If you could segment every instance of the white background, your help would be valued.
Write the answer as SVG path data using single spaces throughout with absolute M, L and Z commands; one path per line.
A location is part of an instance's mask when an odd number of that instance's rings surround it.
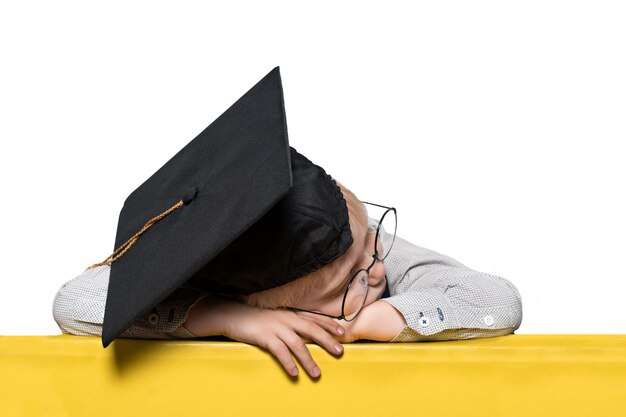
M 0 219 L 1 247 L 0 334 L 58 334 L 50 309 L 57 288 L 112 252 L 119 211 L 126 196 L 274 67 L 281 67 L 291 145 L 367 200 L 398 207 L 399 234 L 417 244 L 451 256 L 474 269 L 506 277 L 517 285 L 523 297 L 524 321 L 517 333 L 626 333 L 625 141 L 626 127 L 626 5 L 616 1 L 281 1 L 184 1 L 28 2 L 0 2 Z

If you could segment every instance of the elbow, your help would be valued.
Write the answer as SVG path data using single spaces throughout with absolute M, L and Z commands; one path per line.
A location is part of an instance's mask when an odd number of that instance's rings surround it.
M 106 298 L 106 291 L 100 291 L 98 286 L 95 292 L 90 282 L 85 282 L 82 275 L 62 285 L 53 299 L 52 314 L 55 321 L 62 332 L 77 335 L 100 335 L 102 325 L 104 305 Z
M 499 276 L 482 273 L 475 273 L 448 285 L 447 294 L 456 304 L 463 305 L 475 313 L 469 314 L 480 322 L 484 329 L 499 330 L 509 329 L 511 334 L 520 327 L 523 316 L 522 301 L 520 293 L 516 286 L 508 280 Z M 484 314 L 478 312 L 488 312 L 486 317 L 474 317 L 474 314 Z
M 506 279 L 500 277 L 501 280 L 505 287 L 505 290 L 503 295 L 503 299 L 505 299 L 511 310 L 512 325 L 513 325 L 511 333 L 517 330 L 521 325 L 523 318 L 523 309 L 522 298 L 520 293 L 517 287 L 510 281 Z
M 65 288 L 68 283 L 66 283 L 59 289 L 54 298 L 52 309 L 53 318 L 62 332 L 65 333 L 71 333 L 69 323 L 71 315 L 71 300 L 67 297 L 65 292 Z
M 101 323 L 98 323 L 93 320 L 87 320 L 81 317 L 79 313 L 84 310 L 85 304 L 67 295 L 63 286 L 56 295 L 53 304 L 53 317 L 61 331 L 68 334 L 83 336 L 101 336 Z
M 518 329 L 521 325 L 523 317 L 523 309 L 521 296 L 518 290 L 514 286 L 516 292 L 517 300 L 516 308 L 515 312 L 517 320 L 516 326 L 514 330 L 514 331 Z

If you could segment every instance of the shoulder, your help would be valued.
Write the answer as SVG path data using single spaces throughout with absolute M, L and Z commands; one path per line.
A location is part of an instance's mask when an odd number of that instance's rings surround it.
M 81 335 L 99 335 L 101 330 L 107 294 L 110 271 L 110 266 L 102 266 L 85 271 L 73 279 L 65 283 L 56 294 L 53 305 L 53 316 L 58 325 L 64 332 Z

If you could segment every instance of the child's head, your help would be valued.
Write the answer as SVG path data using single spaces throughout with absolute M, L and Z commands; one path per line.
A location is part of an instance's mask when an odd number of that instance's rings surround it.
M 348 209 L 350 227 L 352 232 L 353 242 L 349 249 L 343 255 L 324 267 L 287 284 L 268 290 L 242 297 L 242 301 L 247 304 L 265 308 L 294 307 L 321 312 L 332 315 L 340 315 L 343 296 L 350 279 L 355 271 L 361 268 L 365 268 L 371 263 L 374 252 L 374 231 L 369 229 L 367 211 L 363 203 L 348 189 L 337 182 L 342 192 Z M 369 274 L 370 278 L 368 295 L 365 304 L 369 304 L 379 298 L 384 290 L 384 267 L 381 262 L 376 262 Z

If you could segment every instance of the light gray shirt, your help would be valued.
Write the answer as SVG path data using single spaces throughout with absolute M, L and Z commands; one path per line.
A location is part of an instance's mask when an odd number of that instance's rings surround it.
M 522 300 L 519 292 L 513 283 L 501 277 L 473 270 L 450 257 L 412 244 L 397 236 L 393 248 L 384 262 L 391 296 L 384 299 L 398 310 L 404 317 L 407 324 L 405 328 L 393 341 L 438 341 L 490 337 L 511 334 L 520 327 L 522 320 Z
M 405 317 L 406 328 L 392 340 L 397 342 L 422 341 L 436 341 L 490 337 L 511 334 L 520 327 L 522 320 L 522 301 L 518 290 L 511 282 L 501 277 L 473 270 L 450 257 L 412 244 L 397 236 L 392 250 L 384 262 L 391 296 L 382 300 L 391 304 Z M 53 317 L 63 332 L 78 335 L 101 335 L 110 270 L 110 266 L 101 266 L 84 272 L 61 287 L 54 300 Z M 204 294 L 197 290 L 181 288 L 134 323 L 122 336 L 132 338 L 183 338 L 194 337 L 181 325 L 186 321 L 189 310 Z M 383 232 L 382 245 L 388 244 L 392 236 Z

